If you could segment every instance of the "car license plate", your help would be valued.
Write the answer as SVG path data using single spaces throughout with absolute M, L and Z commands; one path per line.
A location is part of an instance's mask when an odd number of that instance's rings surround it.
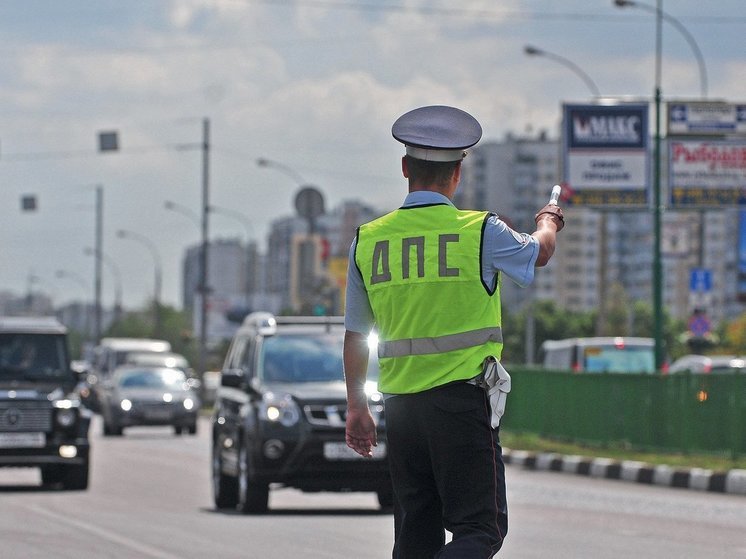
M 152 420 L 166 420 L 171 418 L 171 411 L 167 409 L 163 410 L 164 409 L 156 409 L 154 410 L 146 410 L 144 414 L 147 419 Z
M 39 432 L 32 432 L 30 433 L 0 433 L 0 448 L 41 448 L 45 446 L 46 442 L 46 438 L 45 433 Z
M 343 442 L 326 442 L 323 449 L 325 459 L 332 461 L 343 460 L 352 460 L 363 459 L 363 457 L 347 446 L 347 444 Z M 373 447 L 373 454 L 372 459 L 382 459 L 386 457 L 386 444 L 382 442 L 379 442 L 377 447 Z

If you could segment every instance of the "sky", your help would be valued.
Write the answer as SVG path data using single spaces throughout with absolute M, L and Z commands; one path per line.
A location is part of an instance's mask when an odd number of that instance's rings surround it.
M 473 114 L 483 126 L 483 142 L 543 131 L 558 139 L 562 102 L 591 102 L 594 89 L 556 56 L 575 64 L 604 96 L 651 100 L 655 87 L 655 0 L 621 10 L 610 0 L 432 0 L 0 0 L 0 290 L 25 294 L 29 288 L 51 295 L 56 305 L 93 296 L 97 187 L 103 194 L 103 304 L 113 305 L 118 277 L 125 307 L 140 307 L 153 298 L 155 261 L 159 262 L 163 278 L 162 302 L 181 307 L 181 268 L 184 249 L 201 241 L 199 218 L 203 196 L 202 123 L 209 122 L 209 203 L 217 208 L 209 220 L 211 238 L 252 238 L 264 250 L 271 220 L 294 214 L 294 197 L 301 185 L 311 185 L 323 192 L 327 209 L 354 199 L 385 211 L 398 207 L 407 189 L 399 171 L 403 147 L 391 137 L 391 124 L 400 114 L 422 105 L 454 105 Z M 661 81 L 663 99 L 709 99 L 746 102 L 746 12 L 743 0 L 662 0 Z M 120 151 L 98 152 L 98 133 L 117 131 Z M 37 197 L 37 211 L 21 211 L 21 200 L 27 194 Z M 547 56 L 526 56 L 526 44 L 543 50 Z M 119 238 L 118 230 L 130 231 L 141 238 Z M 177 211 L 164 208 L 167 200 L 177 204 Z M 261 157 L 274 163 L 269 166 L 256 165 Z M 705 66 L 699 66 L 695 46 Z

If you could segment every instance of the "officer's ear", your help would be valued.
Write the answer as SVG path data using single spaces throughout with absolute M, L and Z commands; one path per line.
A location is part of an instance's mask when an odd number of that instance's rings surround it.
M 406 156 L 402 156 L 402 173 L 404 177 L 405 178 L 409 178 L 409 174 L 407 165 L 407 161 Z

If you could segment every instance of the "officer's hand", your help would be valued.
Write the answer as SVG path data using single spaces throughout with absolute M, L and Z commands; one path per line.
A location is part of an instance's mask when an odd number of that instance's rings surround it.
M 372 447 L 377 446 L 377 439 L 376 426 L 367 405 L 363 407 L 348 406 L 346 422 L 346 431 L 345 438 L 348 447 L 367 459 L 372 457 Z
M 562 210 L 557 204 L 548 204 L 535 214 L 535 222 L 538 224 L 541 219 L 548 217 L 555 223 L 557 232 L 561 231 L 564 226 L 564 219 Z

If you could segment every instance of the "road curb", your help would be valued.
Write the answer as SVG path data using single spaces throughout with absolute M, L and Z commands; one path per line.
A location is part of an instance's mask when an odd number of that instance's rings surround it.
M 521 466 L 527 469 L 568 473 L 606 479 L 616 479 L 624 481 L 703 491 L 746 495 L 746 470 L 738 469 L 721 472 L 699 468 L 684 469 L 663 465 L 655 465 L 634 461 L 618 461 L 606 458 L 595 458 L 573 455 L 562 455 L 554 453 L 541 453 L 517 450 L 503 449 L 503 459 L 506 464 Z

